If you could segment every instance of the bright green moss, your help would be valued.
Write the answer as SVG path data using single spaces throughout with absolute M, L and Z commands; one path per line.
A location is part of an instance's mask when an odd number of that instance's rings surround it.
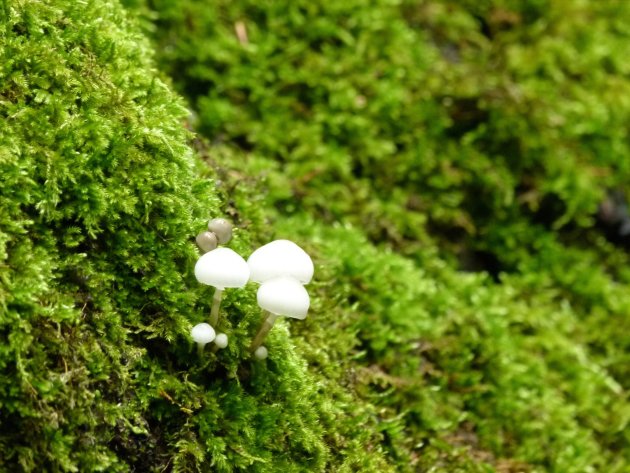
M 192 242 L 209 216 L 224 214 L 211 181 L 199 181 L 183 124 L 187 111 L 164 84 L 153 67 L 148 44 L 120 6 L 111 2 L 56 2 L 54 7 L 37 1 L 7 4 L 8 17 L 3 22 L 0 61 L 0 177 L 0 327 L 3 341 L 0 350 L 0 471 L 189 471 L 315 471 L 323 467 L 327 451 L 318 421 L 323 397 L 281 330 L 276 335 L 278 349 L 268 363 L 258 366 L 242 359 L 257 314 L 250 290 L 227 294 L 225 330 L 248 315 L 232 333 L 231 348 L 203 362 L 194 356 L 188 334 L 191 324 L 207 315 L 211 292 L 196 282 L 191 272 L 197 253 Z M 250 248 L 243 231 L 238 229 L 233 246 L 245 254 Z M 239 226 L 244 220 L 231 215 Z
M 349 371 L 356 373 L 352 384 L 358 396 L 376 407 L 388 456 L 404 471 L 404 464 L 428 469 L 457 454 L 464 455 L 443 471 L 452 471 L 469 463 L 483 469 L 484 464 L 511 471 L 582 471 L 608 469 L 621 472 L 628 464 L 622 459 L 630 453 L 624 431 L 630 411 L 623 388 L 606 366 L 612 359 L 601 360 L 592 347 L 600 337 L 594 327 L 601 319 L 579 321 L 580 312 L 572 310 L 565 300 L 557 298 L 554 288 L 532 293 L 523 288 L 524 278 L 515 277 L 499 285 L 480 275 L 463 275 L 431 258 L 420 271 L 411 262 L 387 250 L 374 248 L 354 229 L 326 228 L 311 221 L 286 222 L 285 233 L 302 227 L 301 238 L 310 235 L 326 262 L 321 291 L 334 285 L 340 307 L 295 328 L 313 347 L 321 344 L 319 331 L 328 332 L 337 325 L 342 332 L 355 334 L 355 339 L 328 340 L 326 364 L 342 365 L 336 375 L 342 377 Z M 630 302 L 627 296 L 621 296 L 624 305 Z M 583 327 L 593 323 L 592 333 Z M 334 312 L 346 314 L 337 318 Z
M 278 221 L 295 214 L 284 236 L 320 241 L 317 252 L 330 269 L 320 293 L 326 330 L 339 326 L 332 341 L 309 323 L 294 328 L 310 343 L 303 348 L 315 371 L 347 383 L 347 373 L 361 373 L 353 387 L 356 397 L 378 412 L 376 425 L 387 460 L 400 469 L 495 469 L 501 471 L 623 471 L 627 466 L 628 305 L 627 253 L 611 245 L 593 224 L 596 211 L 607 190 L 627 182 L 628 71 L 624 61 L 629 9 L 617 3 L 496 1 L 480 2 L 348 2 L 221 2 L 203 6 L 198 2 L 149 1 L 161 63 L 198 114 L 193 125 L 211 141 L 239 151 L 210 147 L 218 162 L 255 176 L 261 173 Z M 375 248 L 356 230 L 323 230 L 338 221 L 354 223 L 369 239 L 412 257 L 413 262 Z M 491 270 L 494 279 L 457 273 L 456 267 Z
M 3 339 L 0 382 L 1 466 L 4 471 L 125 471 L 134 460 L 123 453 L 150 433 L 149 419 L 132 406 L 158 396 L 138 383 L 141 372 L 154 370 L 145 363 L 152 355 L 146 339 L 180 341 L 179 355 L 172 348 L 160 354 L 156 367 L 183 354 L 181 342 L 197 297 L 184 289 L 191 281 L 186 271 L 195 252 L 188 239 L 203 217 L 218 210 L 209 185 L 195 182 L 191 156 L 180 121 L 186 110 L 154 73 L 146 41 L 135 30 L 117 4 L 61 2 L 53 6 L 38 2 L 8 3 L 2 29 L 0 127 L 0 176 L 0 238 L 2 242 L 1 287 Z
M 624 60 L 628 9 L 620 4 L 540 1 L 428 2 L 289 2 L 127 2 L 129 12 L 113 2 L 4 2 L 0 42 L 0 345 L 0 471 L 58 471 L 463 472 L 625 471 L 629 468 L 630 282 L 627 251 L 610 244 L 592 224 L 594 211 L 608 187 L 627 181 L 628 71 Z M 230 333 L 230 347 L 199 360 L 187 335 L 191 325 L 206 319 L 212 290 L 200 286 L 193 277 L 194 237 L 216 214 L 230 217 L 237 226 L 232 247 L 245 257 L 257 245 L 282 236 L 299 242 L 316 260 L 311 316 L 304 321 L 280 321 L 268 338 L 270 357 L 263 363 L 250 360 L 245 352 L 259 319 L 254 286 L 226 292 L 221 330 Z M 151 47 L 138 25 L 155 35 L 160 64 L 192 104 L 189 112 L 153 66 Z M 493 275 L 462 273 L 457 267 L 478 267 L 477 250 L 494 257 Z M 185 125 L 205 135 L 191 141 Z

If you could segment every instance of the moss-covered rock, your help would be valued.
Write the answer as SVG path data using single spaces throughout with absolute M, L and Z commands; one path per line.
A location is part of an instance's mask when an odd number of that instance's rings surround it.
M 153 66 L 149 44 L 117 2 L 61 2 L 50 5 L 43 2 L 6 2 L 2 26 L 0 110 L 0 296 L 2 344 L 0 348 L 0 467 L 1 471 L 121 471 L 256 470 L 255 464 L 280 471 L 320 469 L 327 451 L 318 419 L 322 397 L 285 335 L 267 368 L 243 361 L 249 325 L 257 322 L 250 290 L 228 295 L 224 307 L 231 314 L 220 328 L 226 330 L 246 314 L 252 317 L 232 332 L 232 348 L 207 358 L 193 357 L 189 329 L 207 313 L 210 293 L 196 282 L 191 272 L 197 252 L 192 242 L 209 217 L 223 213 L 212 181 L 199 179 L 183 122 L 188 113 L 179 99 L 170 92 Z M 243 252 L 249 249 L 246 235 L 238 229 L 233 246 Z
M 627 182 L 627 126 L 629 87 L 623 52 L 627 37 L 622 26 L 630 14 L 626 6 L 587 2 L 376 2 L 301 2 L 267 3 L 240 1 L 201 6 L 199 2 L 156 1 L 150 2 L 161 63 L 196 110 L 195 127 L 211 141 L 218 161 L 250 174 L 263 174 L 270 201 L 280 217 L 310 214 L 300 235 L 305 240 L 323 223 L 352 222 L 380 248 L 376 250 L 340 234 L 323 237 L 336 251 L 331 264 L 359 256 L 369 279 L 346 297 L 357 304 L 358 348 L 375 344 L 382 349 L 347 370 L 374 368 L 389 375 L 394 365 L 420 364 L 418 352 L 401 355 L 399 341 L 445 330 L 450 342 L 438 342 L 440 356 L 447 353 L 440 407 L 455 399 L 454 417 L 430 434 L 420 428 L 424 416 L 405 418 L 404 412 L 429 405 L 424 397 L 394 401 L 402 387 L 396 384 L 378 400 L 393 403 L 402 436 L 416 447 L 446 436 L 440 456 L 396 446 L 390 460 L 398 466 L 429 458 L 424 467 L 465 468 L 464 459 L 445 464 L 444 457 L 457 458 L 458 445 L 468 446 L 474 464 L 491 463 L 498 469 L 572 471 L 605 468 L 623 471 L 628 450 L 627 427 L 628 298 L 628 256 L 594 225 L 597 209 L 609 189 Z M 444 306 L 433 307 L 430 299 L 416 294 L 396 304 L 390 288 L 407 280 L 417 281 L 417 267 L 444 266 L 450 282 L 441 289 Z M 376 263 L 385 243 L 417 262 L 384 274 Z M 371 325 L 390 314 L 404 326 L 376 332 Z M 428 308 L 442 315 L 412 330 L 414 316 Z M 495 279 L 472 279 L 451 269 L 488 270 Z M 221 162 L 222 145 L 240 149 L 241 160 L 228 152 Z M 472 393 L 462 392 L 452 379 L 463 379 Z M 336 270 L 338 280 L 350 277 L 345 266 Z M 431 275 L 431 284 L 438 284 L 443 276 Z M 340 318 L 345 328 L 352 311 Z M 481 393 L 487 376 L 489 392 Z M 477 307 L 469 298 L 485 300 Z M 296 224 L 284 230 L 295 235 Z M 478 314 L 465 315 L 471 306 Z
M 0 471 L 250 471 L 625 472 L 630 464 L 630 369 L 630 276 L 627 251 L 593 225 L 596 208 L 609 187 L 621 186 L 628 177 L 626 132 L 629 107 L 624 25 L 630 15 L 627 6 L 582 1 L 390 2 L 266 2 L 125 1 L 127 11 L 116 2 L 5 1 L 0 12 L 0 399 Z M 220 328 L 231 336 L 228 349 L 198 357 L 188 336 L 191 326 L 207 318 L 212 293 L 193 278 L 194 238 L 211 216 L 230 217 L 237 227 L 231 246 L 245 257 L 257 245 L 282 237 L 297 240 L 315 259 L 311 316 L 304 321 L 279 321 L 267 340 L 269 359 L 253 361 L 246 350 L 260 318 L 254 286 L 226 291 Z M 192 111 L 169 89 L 169 79 L 188 98 Z M 152 34 L 162 72 L 155 69 L 152 46 L 142 32 Z
M 148 461 L 149 452 L 135 451 L 148 436 L 156 465 L 165 460 L 151 433 L 157 420 L 142 416 L 159 397 L 158 387 L 145 384 L 153 372 L 185 356 L 186 334 L 197 301 L 187 269 L 194 254 L 189 235 L 207 214 L 219 210 L 211 187 L 196 180 L 192 157 L 181 122 L 187 110 L 155 74 L 148 42 L 137 32 L 120 6 L 109 2 L 55 2 L 6 2 L 1 30 L 0 211 L 2 331 L 0 398 L 1 450 L 0 465 L 4 471 L 125 471 L 130 464 Z

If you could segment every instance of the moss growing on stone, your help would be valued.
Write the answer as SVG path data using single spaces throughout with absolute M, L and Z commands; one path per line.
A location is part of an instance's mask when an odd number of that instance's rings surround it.
M 609 188 L 626 183 L 628 83 L 625 57 L 627 6 L 603 2 L 373 2 L 215 2 L 127 1 L 49 2 L 5 0 L 0 15 L 0 334 L 0 471 L 257 471 L 624 472 L 629 468 L 630 276 L 624 239 L 607 236 L 594 224 L 596 209 Z M 316 265 L 310 317 L 293 325 L 280 321 L 268 337 L 269 359 L 254 361 L 246 351 L 261 317 L 253 286 L 226 294 L 220 329 L 231 337 L 228 348 L 199 359 L 188 333 L 194 324 L 208 320 L 212 292 L 194 280 L 195 237 L 217 215 L 231 219 L 237 228 L 230 246 L 245 257 L 257 246 L 279 237 L 294 239 L 312 255 Z M 192 111 L 170 89 L 169 80 L 189 101 Z
M 321 469 L 326 449 L 317 420 L 320 411 L 316 387 L 286 340 L 282 360 L 274 356 L 267 369 L 242 361 L 249 321 L 235 329 L 232 348 L 206 360 L 196 359 L 188 336 L 191 325 L 207 316 L 211 294 L 195 281 L 191 271 L 197 254 L 193 238 L 210 217 L 224 212 L 211 181 L 199 179 L 183 122 L 188 113 L 181 102 L 166 86 L 153 66 L 149 45 L 122 7 L 113 2 L 67 2 L 51 6 L 38 2 L 6 3 L 2 32 L 0 164 L 1 324 L 4 341 L 0 350 L 0 468 L 4 471 L 149 471 L 211 469 L 219 471 L 256 470 L 256 465 L 289 472 L 295 464 L 304 469 Z M 234 323 L 254 309 L 250 293 L 229 295 L 226 301 Z M 248 249 L 245 234 L 232 245 L 241 251 Z

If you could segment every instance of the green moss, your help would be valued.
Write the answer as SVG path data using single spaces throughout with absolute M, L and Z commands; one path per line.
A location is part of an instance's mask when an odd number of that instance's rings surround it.
M 581 1 L 387 2 L 214 2 L 127 1 L 127 11 L 116 2 L 18 1 L 3 2 L 0 54 L 0 335 L 0 471 L 366 471 L 506 472 L 627 471 L 629 463 L 630 287 L 627 250 L 609 241 L 593 223 L 595 210 L 609 187 L 621 185 L 628 179 L 626 130 L 629 107 L 624 25 L 630 12 L 625 6 Z M 220 329 L 231 336 L 228 349 L 198 358 L 188 336 L 191 325 L 207 318 L 212 290 L 198 285 L 191 272 L 197 255 L 193 240 L 209 217 L 222 215 L 237 224 L 232 247 L 245 256 L 257 245 L 282 236 L 299 242 L 315 258 L 311 316 L 304 321 L 279 321 L 266 343 L 271 353 L 265 362 L 252 361 L 246 351 L 260 317 L 254 286 L 226 292 Z M 192 111 L 168 88 L 170 79 L 191 103 Z M 141 32 L 152 34 L 162 71 L 155 70 L 153 47 Z
M 147 42 L 135 30 L 117 4 L 60 2 L 53 7 L 40 2 L 8 3 L 2 36 L 0 173 L 3 177 L 0 201 L 2 332 L 7 343 L 2 346 L 1 420 L 2 470 L 55 471 L 127 470 L 126 463 L 118 454 L 147 435 L 147 419 L 132 407 L 139 397 L 152 395 L 138 390 L 138 376 L 152 350 L 146 340 L 183 340 L 197 296 L 183 289 L 191 281 L 185 270 L 194 254 L 188 233 L 201 223 L 202 215 L 218 208 L 211 194 L 198 202 L 193 198 L 212 191 L 207 184 L 195 182 L 191 155 L 180 121 L 186 110 L 154 73 Z M 158 366 L 181 352 L 164 353 Z
M 187 112 L 180 100 L 168 90 L 153 67 L 149 45 L 120 6 L 110 2 L 57 2 L 54 7 L 38 2 L 8 3 L 9 18 L 4 23 L 1 52 L 0 209 L 0 286 L 2 346 L 0 350 L 0 470 L 5 471 L 147 471 L 212 469 L 218 471 L 275 469 L 285 471 L 319 470 L 327 454 L 318 420 L 322 396 L 285 338 L 268 364 L 258 366 L 243 358 L 251 326 L 256 320 L 251 290 L 228 293 L 224 306 L 230 314 L 223 329 L 247 315 L 251 317 L 232 331 L 232 348 L 205 362 L 194 357 L 188 334 L 192 323 L 205 318 L 211 293 L 196 282 L 191 272 L 197 253 L 192 241 L 209 216 L 223 214 L 213 182 L 199 179 L 183 122 Z M 233 246 L 243 252 L 250 247 L 242 230 L 238 228 Z
M 285 228 L 306 228 L 300 235 L 312 234 L 327 262 L 322 286 L 334 286 L 339 298 L 335 310 L 346 315 L 337 318 L 333 312 L 322 316 L 324 320 L 296 327 L 311 346 L 321 345 L 317 326 L 327 332 L 337 325 L 340 332 L 356 334 L 352 345 L 347 339 L 329 340 L 327 364 L 341 365 L 340 373 L 357 372 L 353 386 L 358 396 L 376 406 L 390 459 L 400 465 L 422 465 L 426 470 L 457 454 L 464 456 L 443 471 L 474 461 L 479 469 L 485 463 L 510 471 L 586 471 L 591 468 L 623 471 L 625 463 L 619 458 L 619 448 L 627 455 L 628 445 L 623 432 L 629 410 L 623 388 L 607 367 L 612 358 L 603 361 L 593 350 L 594 340 L 601 336 L 584 328 L 586 324 L 602 322 L 600 316 L 586 321 L 551 289 L 533 292 L 524 289 L 524 278 L 514 277 L 498 286 L 483 275 L 463 275 L 430 257 L 422 270 L 388 250 L 373 248 L 357 230 L 325 228 L 311 222 L 289 222 Z
M 594 224 L 596 210 L 609 188 L 623 185 L 628 178 L 626 131 L 629 95 L 623 45 L 628 40 L 621 26 L 630 12 L 623 6 L 583 2 L 379 2 L 368 7 L 362 2 L 214 3 L 153 1 L 154 31 L 161 63 L 198 114 L 193 126 L 213 142 L 241 149 L 237 154 L 216 145 L 209 149 L 218 162 L 250 175 L 261 174 L 279 223 L 290 214 L 298 218 L 283 229 L 289 237 L 322 241 L 321 256 L 333 270 L 319 299 L 337 301 L 325 308 L 340 313 L 325 326 L 336 334 L 350 330 L 358 338 L 330 342 L 316 366 L 329 377 L 360 371 L 369 381 L 354 390 L 357 397 L 388 416 L 390 423 L 380 423 L 384 452 L 391 464 L 450 470 L 488 464 L 499 470 L 578 471 L 606 468 L 622 472 L 627 454 L 627 330 L 627 253 L 608 242 Z M 373 249 L 361 234 L 327 233 L 321 227 L 339 222 L 355 224 L 379 249 Z M 325 335 L 313 335 L 313 325 L 303 335 L 321 356 Z M 494 279 L 455 273 L 456 268 L 490 270 Z M 383 243 L 415 262 L 390 254 L 382 260 Z M 416 379 L 422 365 L 432 367 L 427 379 Z M 339 365 L 339 374 L 330 374 L 328 364 Z M 434 294 L 420 291 L 426 286 L 440 289 Z

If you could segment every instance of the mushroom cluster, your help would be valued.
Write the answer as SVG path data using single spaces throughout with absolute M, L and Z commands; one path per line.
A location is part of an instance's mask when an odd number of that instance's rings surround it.
M 314 270 L 313 262 L 307 253 L 296 244 L 288 240 L 276 240 L 261 247 L 252 253 L 247 262 L 250 272 L 250 280 L 261 284 L 257 292 L 257 302 L 264 312 L 265 317 L 250 346 L 250 350 L 257 358 L 262 359 L 266 358 L 268 351 L 262 344 L 278 317 L 283 316 L 302 320 L 306 317 L 310 303 L 310 298 L 304 286 L 311 281 Z
M 232 226 L 227 220 L 218 218 L 210 220 L 207 231 L 200 233 L 196 238 L 196 242 L 205 254 L 200 257 L 195 266 L 194 272 L 197 279 L 200 283 L 215 287 L 209 321 L 209 324 L 200 324 L 194 327 L 193 331 L 200 325 L 206 325 L 211 328 L 216 327 L 219 321 L 219 312 L 223 291 L 227 288 L 241 288 L 249 281 L 249 268 L 244 259 L 233 250 L 217 245 L 226 243 L 232 238 Z M 228 339 L 226 334 L 220 333 L 212 337 L 215 342 L 214 351 L 227 346 Z M 191 332 L 191 336 L 195 341 L 195 334 Z
M 251 353 L 258 359 L 265 359 L 268 355 L 268 350 L 262 344 L 278 317 L 283 316 L 303 320 L 307 315 L 310 304 L 309 294 L 303 286 L 311 281 L 314 270 L 313 262 L 307 253 L 296 244 L 288 240 L 275 240 L 261 247 L 252 253 L 247 261 L 231 249 L 217 246 L 228 242 L 232 235 L 232 225 L 224 219 L 212 219 L 208 225 L 208 230 L 199 234 L 196 238 L 197 245 L 205 252 L 196 263 L 194 273 L 200 283 L 215 287 L 209 322 L 196 325 L 191 332 L 191 337 L 197 344 L 201 354 L 206 344 L 214 341 L 213 352 L 228 345 L 228 336 L 222 333 L 216 334 L 214 329 L 219 321 L 219 312 L 223 291 L 227 288 L 241 288 L 249 281 L 260 283 L 257 293 L 257 304 L 263 309 L 264 319 L 249 348 Z

